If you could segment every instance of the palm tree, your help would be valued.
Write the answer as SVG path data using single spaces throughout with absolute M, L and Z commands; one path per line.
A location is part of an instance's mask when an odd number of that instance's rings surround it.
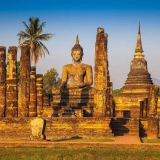
M 35 64 L 35 66 L 39 59 L 39 58 L 43 56 L 45 57 L 45 53 L 49 53 L 48 49 L 46 47 L 41 41 L 47 41 L 54 35 L 49 33 L 43 34 L 41 34 L 43 30 L 42 30 L 45 26 L 46 22 L 44 22 L 41 24 L 40 25 L 40 20 L 41 19 L 32 17 L 30 18 L 29 19 L 29 25 L 27 25 L 24 21 L 23 23 L 25 27 L 25 31 L 21 31 L 16 35 L 19 36 L 19 47 L 24 43 L 28 45 L 29 45 L 30 49 L 31 59 L 33 59 Z

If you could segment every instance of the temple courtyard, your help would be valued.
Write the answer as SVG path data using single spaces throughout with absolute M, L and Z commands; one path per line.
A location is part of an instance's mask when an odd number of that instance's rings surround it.
M 6 65 L 6 48 L 1 46 L 0 49 L 1 60 L 0 71 L 0 91 L 1 95 L 0 100 L 0 159 L 64 159 L 90 159 L 135 159 L 158 159 L 160 155 L 159 151 L 160 147 L 160 126 L 160 103 L 159 86 L 153 84 L 152 79 L 147 67 L 147 62 L 144 57 L 141 38 L 140 23 L 139 23 L 136 47 L 134 57 L 130 64 L 130 71 L 124 85 L 121 89 L 121 93 L 113 97 L 113 85 L 110 80 L 107 43 L 108 45 L 108 35 L 103 28 L 97 28 L 95 48 L 95 57 L 94 72 L 92 72 L 92 67 L 81 62 L 83 57 L 83 49 L 81 46 L 77 35 L 75 44 L 71 50 L 72 63 L 63 65 L 62 76 L 62 81 L 59 88 L 52 88 L 52 100 L 47 92 L 43 91 L 43 74 L 36 74 L 36 68 L 30 64 L 30 53 L 29 46 L 24 43 L 21 47 L 20 68 L 20 77 L 18 80 L 17 71 L 17 47 L 12 46 L 8 48 L 7 63 Z

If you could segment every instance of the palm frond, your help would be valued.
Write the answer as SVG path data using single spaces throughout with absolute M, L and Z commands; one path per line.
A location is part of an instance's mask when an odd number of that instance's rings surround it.
M 42 59 L 43 54 L 45 57 L 45 52 L 43 50 L 41 45 L 37 42 L 36 45 L 33 57 L 34 61 L 35 65 L 41 56 Z
M 43 22 L 38 28 L 37 33 L 36 31 L 36 36 L 39 36 L 40 33 L 42 33 L 43 29 L 41 28 L 45 27 L 46 22 Z
M 20 43 L 22 43 L 20 42 L 26 39 L 30 39 L 30 35 L 23 31 L 20 32 L 16 35 L 19 36 L 19 40 L 18 38 L 19 42 Z
M 47 48 L 41 41 L 46 41 L 50 39 L 54 34 L 47 33 L 45 34 L 41 34 L 43 31 L 43 27 L 45 27 L 46 22 L 43 22 L 41 25 L 39 18 L 30 17 L 29 20 L 29 25 L 27 25 L 24 21 L 23 23 L 25 27 L 25 31 L 22 31 L 17 34 L 19 42 L 20 45 L 18 46 L 19 48 L 25 43 L 27 43 L 29 45 L 30 49 L 30 56 L 32 60 L 34 60 L 35 65 L 38 62 L 39 58 L 43 56 L 45 57 L 45 55 L 46 51 L 49 55 L 49 52 Z
M 50 54 L 46 46 L 40 41 L 39 42 L 40 46 L 41 45 L 45 52 L 48 52 L 46 53 Z
M 50 39 L 51 39 L 54 34 L 53 34 L 45 33 L 47 34 L 42 34 L 37 37 L 38 40 L 42 40 L 46 41 Z
M 31 32 L 31 31 L 28 25 L 24 22 L 22 22 L 26 28 L 25 30 L 29 35 Z
M 40 22 L 39 18 L 30 17 L 32 18 L 29 19 L 30 23 L 31 34 L 34 35 L 35 35 L 39 26 L 39 20 Z

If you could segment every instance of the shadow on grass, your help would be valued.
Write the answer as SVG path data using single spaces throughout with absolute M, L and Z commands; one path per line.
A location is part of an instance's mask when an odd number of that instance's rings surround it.
M 94 138 L 90 139 L 86 139 L 81 137 L 76 136 L 74 137 L 69 138 L 57 139 L 52 139 L 47 141 L 56 142 L 63 142 L 67 141 L 72 142 L 113 142 L 116 140 L 112 138 L 102 139 L 96 139 L 98 138 L 92 139 Z
M 68 141 L 75 140 L 82 139 L 84 138 L 76 136 L 74 137 L 68 138 L 58 139 L 48 140 L 54 142 Z

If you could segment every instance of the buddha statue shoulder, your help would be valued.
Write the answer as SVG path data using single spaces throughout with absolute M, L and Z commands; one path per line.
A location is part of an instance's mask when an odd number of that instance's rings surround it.
M 72 64 L 68 64 L 63 66 L 62 73 L 62 81 L 60 89 L 62 93 L 64 89 L 67 88 L 71 89 L 72 88 L 81 88 L 86 87 L 92 85 L 93 82 L 92 67 L 89 65 L 81 63 L 83 55 L 83 48 L 80 46 L 78 38 L 78 36 L 77 34 L 76 43 L 72 49 L 71 52 L 71 54 L 73 62 Z M 69 80 L 69 84 L 68 82 Z

